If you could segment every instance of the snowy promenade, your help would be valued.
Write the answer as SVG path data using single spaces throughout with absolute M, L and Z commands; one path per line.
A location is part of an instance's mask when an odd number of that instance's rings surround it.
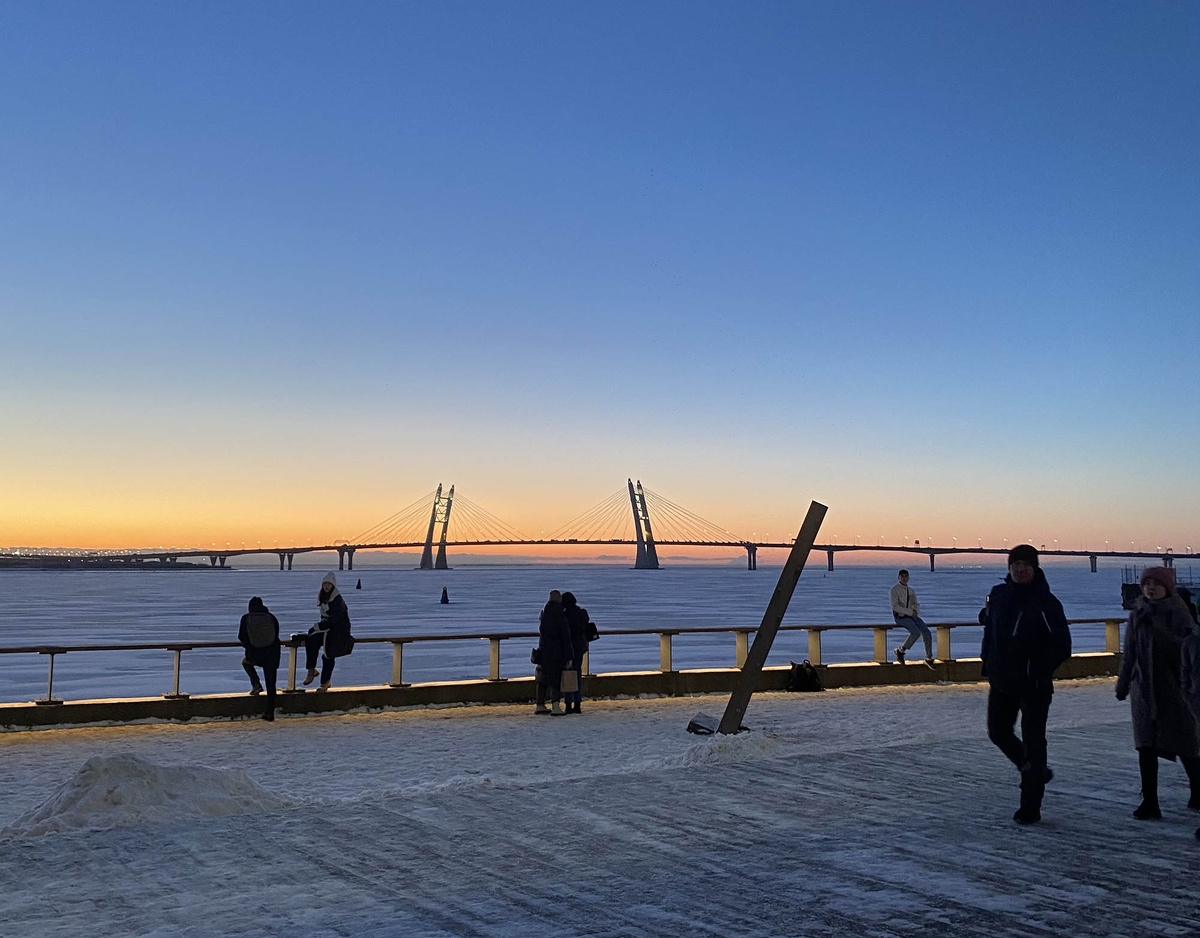
M 902 936 L 1200 935 L 1200 849 L 1181 767 L 1163 764 L 1163 822 L 1134 822 L 1138 783 L 1126 706 L 1113 700 L 1111 679 L 1061 683 L 1051 712 L 1050 753 L 1056 772 L 1039 825 L 1022 829 L 1009 820 L 1016 803 L 1016 773 L 983 736 L 985 687 L 978 685 L 843 690 L 811 695 L 757 696 L 746 719 L 756 732 L 733 738 L 698 738 L 682 730 L 697 709 L 719 714 L 723 697 L 589 702 L 580 718 L 534 718 L 527 707 L 506 706 L 197 725 L 153 725 L 0 735 L 0 827 L 0 931 L 3 936 L 406 936 Z M 19 821 L 75 776 L 89 757 L 124 755 L 182 768 L 165 781 L 182 793 L 169 823 L 153 823 L 156 789 L 92 800 L 117 782 L 100 770 L 39 818 Z M 197 767 L 244 768 L 260 790 L 226 772 L 205 776 Z M 35 830 L 83 824 L 83 829 L 38 835 Z M 256 803 L 260 813 L 220 815 Z

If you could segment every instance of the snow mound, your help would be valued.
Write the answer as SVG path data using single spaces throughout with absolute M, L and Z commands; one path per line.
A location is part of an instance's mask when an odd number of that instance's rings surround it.
M 292 802 L 255 784 L 242 769 L 217 769 L 201 766 L 160 766 L 129 754 L 89 758 L 75 777 L 62 784 L 43 804 L 18 818 L 0 834 L 9 837 L 30 837 L 65 831 L 106 829 L 177 822 L 181 819 L 275 811 L 292 807 Z

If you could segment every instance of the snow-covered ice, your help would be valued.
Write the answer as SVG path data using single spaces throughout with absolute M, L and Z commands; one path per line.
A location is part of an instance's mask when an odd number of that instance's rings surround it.
M 186 725 L 152 725 L 6 734 L 0 738 L 0 828 L 0 934 L 17 936 L 134 935 L 482 936 L 853 935 L 1108 935 L 1200 933 L 1195 871 L 1200 855 L 1181 768 L 1164 763 L 1160 779 L 1165 821 L 1139 824 L 1129 816 L 1139 789 L 1126 705 L 1114 701 L 1110 679 L 1061 683 L 1051 714 L 1050 751 L 1056 774 L 1037 827 L 1014 826 L 1017 774 L 984 737 L 985 687 L 972 685 L 841 690 L 811 695 L 759 694 L 746 717 L 753 731 L 733 738 L 691 736 L 683 728 L 696 711 L 720 712 L 723 698 L 589 701 L 578 718 L 533 717 L 528 707 L 499 706 Z M 102 806 L 101 786 L 84 780 L 89 764 L 96 780 L 147 776 L 146 784 L 118 786 L 126 807 Z M 74 818 L 87 803 L 85 824 L 35 827 L 35 818 Z M 196 802 L 165 812 L 171 793 Z

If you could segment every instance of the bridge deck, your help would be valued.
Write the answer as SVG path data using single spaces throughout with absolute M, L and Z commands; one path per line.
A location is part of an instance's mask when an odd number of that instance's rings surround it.
M 241 766 L 267 788 L 303 800 L 296 809 L 252 816 L 183 818 L 168 828 L 138 826 L 6 840 L 0 854 L 8 929 L 24 936 L 95 934 L 249 935 L 464 936 L 554 935 L 899 936 L 1187 935 L 1200 933 L 1195 871 L 1200 853 L 1181 769 L 1163 764 L 1164 822 L 1140 824 L 1129 817 L 1139 785 L 1125 707 L 1112 699 L 1111 680 L 1062 683 L 1051 713 L 1051 758 L 1056 770 L 1039 827 L 1013 825 L 1016 774 L 982 736 L 985 690 L 979 686 L 845 690 L 816 695 L 766 695 L 752 703 L 748 719 L 758 733 L 704 741 L 681 731 L 697 708 L 720 712 L 718 699 L 598 702 L 571 719 L 533 718 L 523 706 L 193 726 L 147 726 L 0 735 L 0 786 L 9 794 L 0 822 L 9 823 L 96 753 L 131 752 L 159 762 Z

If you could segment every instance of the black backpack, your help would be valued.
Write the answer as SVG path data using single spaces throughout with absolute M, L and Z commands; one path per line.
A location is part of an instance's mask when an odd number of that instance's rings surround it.
M 791 667 L 785 689 L 790 692 L 815 692 L 824 690 L 821 682 L 819 672 L 806 658 L 802 663 L 791 662 Z
M 252 647 L 263 648 L 272 646 L 276 639 L 275 623 L 271 614 L 263 612 L 247 613 L 246 620 L 246 633 L 248 642 Z

